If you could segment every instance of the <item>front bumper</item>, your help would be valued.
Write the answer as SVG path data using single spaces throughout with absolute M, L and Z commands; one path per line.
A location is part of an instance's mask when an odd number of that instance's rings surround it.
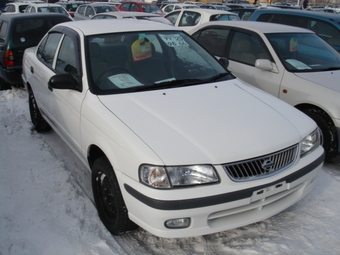
M 281 173 L 280 177 L 273 181 L 274 177 L 263 179 L 257 182 L 263 184 L 245 188 L 241 188 L 230 192 L 220 193 L 213 195 L 202 195 L 206 192 L 201 192 L 201 189 L 219 190 L 215 184 L 208 187 L 196 187 L 166 191 L 169 195 L 169 199 L 157 198 L 157 193 L 163 193 L 163 191 L 152 189 L 154 196 L 146 195 L 134 188 L 133 184 L 129 184 L 129 182 L 125 175 L 118 175 L 123 178 L 124 188 L 121 189 L 129 211 L 129 215 L 130 219 L 149 232 L 157 236 L 169 238 L 177 238 L 204 235 L 224 231 L 257 222 L 268 218 L 282 211 L 298 201 L 310 192 L 314 185 L 314 180 L 323 164 L 324 158 L 323 148 L 313 152 L 314 158 L 313 162 L 309 162 L 304 158 L 296 165 L 291 168 L 296 168 L 288 174 Z M 176 229 L 169 229 L 165 227 L 164 222 L 170 219 L 186 218 L 187 217 L 191 218 L 191 224 L 188 228 Z M 188 193 L 191 198 L 185 199 L 174 199 L 173 193 Z M 243 185 L 250 186 L 253 182 L 238 184 L 234 186 Z M 228 190 L 227 185 L 224 189 Z M 220 185 L 223 185 L 223 179 Z

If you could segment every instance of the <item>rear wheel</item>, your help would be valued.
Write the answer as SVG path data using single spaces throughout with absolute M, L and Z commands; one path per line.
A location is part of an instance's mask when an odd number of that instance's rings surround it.
M 138 226 L 129 219 L 128 215 L 128 211 L 124 202 L 119 186 L 118 182 L 113 169 L 110 163 L 106 157 L 102 157 L 95 160 L 92 169 L 92 186 L 95 203 L 98 211 L 99 216 L 101 220 L 107 229 L 114 235 L 121 235 L 130 230 L 137 228 Z
M 28 89 L 28 93 L 29 99 L 28 98 L 29 104 L 29 109 L 31 120 L 37 132 L 41 132 L 49 130 L 50 128 L 49 124 L 43 118 L 39 109 L 32 90 L 30 89 Z
M 322 133 L 323 139 L 323 144 L 322 144 L 324 148 L 326 157 L 326 160 L 329 160 L 334 157 L 338 154 L 338 138 L 336 128 L 334 124 L 328 115 L 324 112 L 321 110 L 312 108 L 310 109 L 304 110 L 303 112 L 314 120 L 320 129 Z

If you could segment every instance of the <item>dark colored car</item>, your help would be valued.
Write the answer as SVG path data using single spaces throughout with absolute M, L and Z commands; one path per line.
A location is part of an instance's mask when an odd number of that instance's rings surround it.
M 22 13 L 16 14 L 0 15 L 0 90 L 12 88 L 10 86 L 22 86 L 21 74 L 22 66 L 22 57 L 25 49 L 37 45 L 38 43 L 51 27 L 62 22 L 72 21 L 69 17 L 65 15 L 56 13 Z
M 235 13 L 239 16 L 240 20 L 248 20 L 251 15 L 252 15 L 255 10 L 258 10 L 255 8 L 236 8 L 238 9 L 234 8 L 236 9 L 232 9 L 229 11 Z
M 322 12 L 299 10 L 272 8 L 274 9 L 258 9 L 249 17 L 248 21 L 258 21 L 275 23 L 288 25 L 306 28 L 313 31 L 320 37 L 340 52 L 340 15 L 336 14 Z

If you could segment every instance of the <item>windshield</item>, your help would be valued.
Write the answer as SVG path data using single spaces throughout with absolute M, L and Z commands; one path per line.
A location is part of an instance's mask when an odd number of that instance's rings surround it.
M 89 53 L 87 56 L 90 90 L 96 94 L 111 94 L 131 92 L 187 86 L 233 78 L 219 62 L 186 34 L 180 31 L 166 31 L 162 32 L 121 33 L 91 36 L 87 38 L 87 46 Z
M 319 71 L 336 70 L 340 69 L 340 54 L 333 48 L 323 40 L 314 34 L 306 33 L 307 34 L 299 33 L 288 33 L 286 34 L 268 34 L 266 35 L 281 61 L 287 70 L 291 72 L 312 72 Z

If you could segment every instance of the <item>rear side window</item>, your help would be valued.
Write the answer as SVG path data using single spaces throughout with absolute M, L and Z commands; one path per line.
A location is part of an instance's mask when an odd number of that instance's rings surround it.
M 7 32 L 8 28 L 8 22 L 2 21 L 0 21 L 0 42 L 4 42 L 6 39 Z
M 41 43 L 38 49 L 37 54 L 38 59 L 44 63 L 46 65 L 51 68 L 52 68 L 52 65 L 56 50 L 62 35 L 58 33 L 52 33 L 45 37 L 44 42 Z
M 61 18 L 34 18 L 18 20 L 15 21 L 13 27 L 14 28 L 13 33 L 13 44 L 16 45 L 24 46 L 28 47 L 37 45 L 42 38 L 48 31 L 52 27 L 57 24 L 66 21 L 70 21 L 65 15 L 65 19 Z

